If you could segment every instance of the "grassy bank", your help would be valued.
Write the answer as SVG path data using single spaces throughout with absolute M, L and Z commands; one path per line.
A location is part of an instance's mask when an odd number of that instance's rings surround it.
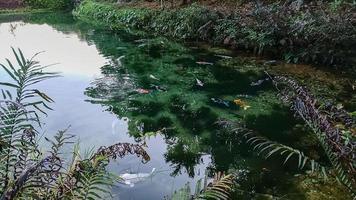
M 10 9 L 0 9 L 0 14 L 2 18 L 3 18 L 8 15 L 10 16 L 17 15 L 27 14 L 32 13 L 30 14 L 43 13 L 50 12 L 50 10 L 46 9 L 42 9 L 38 8 L 38 9 L 27 7 L 20 7 L 22 8 Z
M 334 9 L 329 4 L 311 7 L 310 6 L 295 8 L 295 6 L 275 3 L 257 6 L 250 6 L 248 10 L 244 9 L 236 10 L 227 14 L 198 4 L 193 4 L 188 6 L 169 9 L 157 9 L 133 6 L 129 6 L 98 2 L 87 0 L 81 3 L 74 12 L 78 18 L 103 22 L 114 28 L 126 28 L 143 30 L 152 33 L 182 40 L 190 40 L 205 41 L 218 45 L 223 45 L 233 48 L 246 50 L 259 55 L 267 55 L 295 63 L 306 62 L 323 64 L 348 63 L 353 62 L 351 57 L 355 55 L 356 37 L 355 20 L 352 15 L 354 7 L 346 5 Z
M 3 12 L 9 12 L 7 13 L 14 12 L 20 12 L 23 10 L 24 12 L 28 12 L 28 11 L 33 9 L 35 11 L 39 9 L 56 10 L 67 10 L 72 9 L 76 1 L 72 0 L 14 0 L 10 1 L 6 0 L 0 0 L 0 11 Z
M 25 4 L 30 6 L 33 8 L 44 8 L 54 10 L 63 10 L 73 8 L 74 2 L 76 1 L 72 0 L 23 0 Z

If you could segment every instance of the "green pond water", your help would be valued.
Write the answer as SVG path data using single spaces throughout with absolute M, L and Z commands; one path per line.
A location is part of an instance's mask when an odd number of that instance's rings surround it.
M 308 196 L 302 188 L 298 174 L 304 173 L 296 169 L 293 159 L 285 165 L 278 157 L 265 160 L 254 153 L 249 145 L 244 144 L 239 137 L 222 129 L 216 122 L 223 119 L 227 120 L 242 121 L 247 127 L 268 138 L 294 147 L 323 160 L 323 155 L 317 142 L 302 122 L 295 119 L 289 109 L 278 100 L 277 94 L 269 82 L 253 87 L 251 83 L 265 77 L 264 71 L 266 67 L 253 59 L 240 56 L 226 50 L 216 49 L 208 50 L 187 44 L 183 45 L 163 38 L 144 35 L 139 36 L 125 32 L 114 32 L 75 20 L 68 14 L 34 14 L 30 15 L 12 15 L 0 16 L 0 63 L 6 58 L 13 58 L 10 47 L 20 47 L 28 58 L 37 52 L 44 51 L 37 59 L 43 64 L 59 63 L 49 69 L 61 72 L 62 77 L 47 81 L 38 86 L 55 100 L 54 111 L 49 112 L 49 116 L 43 119 L 45 125 L 42 132 L 47 138 L 70 125 L 69 133 L 77 136 L 83 150 L 119 142 L 145 143 L 152 161 L 144 164 L 135 156 L 129 156 L 110 165 L 110 170 L 117 173 L 146 173 L 155 168 L 157 173 L 150 178 L 131 187 L 120 184 L 113 186 L 114 199 L 163 199 L 172 195 L 174 191 L 189 183 L 194 192 L 195 183 L 206 175 L 219 171 L 244 171 L 245 176 L 241 178 L 241 188 L 254 193 L 267 193 L 277 196 L 287 196 L 291 199 L 304 199 Z M 276 66 L 273 70 L 291 74 L 303 78 L 310 76 L 310 72 L 318 75 L 310 81 L 323 84 L 312 87 L 312 91 L 318 91 L 324 99 L 340 102 L 350 109 L 354 108 L 355 97 L 339 76 L 331 72 L 320 71 L 309 66 L 288 65 Z M 233 102 L 237 98 L 246 104 L 245 109 Z M 6 79 L 5 73 L 0 72 L 0 80 Z M 333 194 L 325 194 L 339 196 L 337 189 Z M 251 199 L 251 196 L 245 195 L 244 199 Z M 323 77 L 329 77 L 325 84 Z

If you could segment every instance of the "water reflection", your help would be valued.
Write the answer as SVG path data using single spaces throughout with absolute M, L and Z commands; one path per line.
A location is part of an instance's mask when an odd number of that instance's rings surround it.
M 100 75 L 100 66 L 102 66 L 106 63 L 107 59 L 100 55 L 100 54 L 94 45 L 89 45 L 85 42 L 81 42 L 77 34 L 74 33 L 66 34 L 59 32 L 52 27 L 46 24 L 39 25 L 37 24 L 29 24 L 22 22 L 13 22 L 9 23 L 2 23 L 0 27 L 1 43 L 0 54 L 2 55 L 2 59 L 12 57 L 13 55 L 9 47 L 21 47 L 28 57 L 43 51 L 38 57 L 42 64 L 45 65 L 53 64 L 58 62 L 59 63 L 49 68 L 51 70 L 60 72 L 66 75 L 71 75 L 78 76 L 81 78 L 92 78 Z
M 240 58 L 230 59 L 215 53 L 189 48 L 160 37 L 146 39 L 125 33 L 113 33 L 72 19 L 70 15 L 45 14 L 47 15 L 14 16 L 0 25 L 0 55 L 7 57 L 11 55 L 10 46 L 19 47 L 28 55 L 41 51 L 47 51 L 38 58 L 43 64 L 61 62 L 50 70 L 62 72 L 63 77 L 46 82 L 39 86 L 57 101 L 54 105 L 55 110 L 45 119 L 47 134 L 52 134 L 57 130 L 71 125 L 71 132 L 79 136 L 83 148 L 95 146 L 108 145 L 117 142 L 134 142 L 145 143 L 152 160 L 144 165 L 133 155 L 109 166 L 111 170 L 118 173 L 129 172 L 134 173 L 149 172 L 155 167 L 159 173 L 150 179 L 132 188 L 121 185 L 115 186 L 113 191 L 117 198 L 126 199 L 161 199 L 189 181 L 192 186 L 208 172 L 213 171 L 244 170 L 249 172 L 249 178 L 240 186 L 248 191 L 265 192 L 279 196 L 288 193 L 301 193 L 292 182 L 296 177 L 287 172 L 289 166 L 282 166 L 280 160 L 274 159 L 267 161 L 261 160 L 233 133 L 222 130 L 215 122 L 222 118 L 244 121 L 249 128 L 279 142 L 303 143 L 300 137 L 304 132 L 297 125 L 288 108 L 280 103 L 270 84 L 253 87 L 250 83 L 264 77 L 264 68 L 252 61 Z M 244 109 L 235 104 L 233 100 L 239 100 L 249 105 L 249 109 Z M 207 62 L 214 64 L 208 65 L 201 64 Z
M 121 109 L 127 112 L 132 112 L 124 107 L 113 106 L 106 103 L 97 104 L 99 99 L 109 99 L 113 102 L 119 102 L 130 97 L 130 93 L 137 87 L 138 79 L 120 63 L 120 56 L 122 51 L 136 44 L 121 41 L 123 36 L 114 35 L 108 32 L 94 29 L 90 26 L 76 22 L 66 15 L 59 15 L 59 18 L 48 15 L 48 17 L 34 15 L 21 17 L 16 16 L 12 19 L 0 19 L 7 22 L 0 23 L 0 51 L 2 62 L 7 58 L 14 59 L 10 47 L 20 47 L 27 57 L 41 51 L 46 51 L 37 57 L 41 64 L 47 65 L 56 62 L 60 63 L 49 68 L 52 71 L 61 72 L 62 77 L 50 80 L 40 84 L 39 87 L 55 100 L 53 107 L 54 111 L 49 113 L 48 117 L 44 119 L 45 127 L 42 133 L 48 138 L 58 130 L 62 130 L 70 126 L 69 133 L 76 135 L 80 141 L 82 150 L 85 151 L 94 146 L 110 145 L 116 142 L 136 142 L 138 138 L 131 135 L 131 130 L 137 130 L 141 125 L 129 115 L 118 114 L 117 109 Z M 144 139 L 152 159 L 148 164 L 144 165 L 134 156 L 129 156 L 110 166 L 111 170 L 118 173 L 129 172 L 135 173 L 142 172 L 149 172 L 152 168 L 156 168 L 158 172 L 152 179 L 137 185 L 133 188 L 129 188 L 119 185 L 114 187 L 114 195 L 121 199 L 161 199 L 165 196 L 172 194 L 174 190 L 181 187 L 189 180 L 192 184 L 203 177 L 206 167 L 210 162 L 210 156 L 207 155 L 199 161 L 200 164 L 191 169 L 196 176 L 192 178 L 184 171 L 174 177 L 170 175 L 173 170 L 171 164 L 165 155 L 168 147 L 163 135 L 157 135 Z M 90 93 L 91 87 L 100 88 L 100 95 L 89 98 L 84 92 Z M 104 49 L 98 47 L 96 43 L 109 45 Z M 4 73 L 0 71 L 0 76 L 3 81 Z

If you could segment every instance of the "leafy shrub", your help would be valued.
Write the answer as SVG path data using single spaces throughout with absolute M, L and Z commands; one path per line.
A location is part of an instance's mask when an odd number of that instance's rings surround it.
M 201 38 L 201 32 L 202 34 L 201 28 L 210 23 L 214 23 L 218 18 L 217 14 L 207 9 L 197 5 L 198 4 L 194 4 L 190 6 L 182 9 L 171 11 L 161 11 L 157 13 L 152 21 L 151 26 L 152 30 L 157 33 L 162 33 L 168 36 L 171 36 L 180 39 L 197 39 Z
M 307 7 L 303 7 L 299 10 L 295 9 L 292 5 L 286 5 L 275 3 L 265 5 L 261 5 L 252 9 L 247 15 L 246 12 L 238 10 L 235 13 L 222 17 L 214 27 L 215 34 L 214 41 L 218 43 L 222 43 L 239 48 L 252 49 L 259 53 L 268 52 L 277 53 L 289 62 L 308 62 L 328 64 L 338 63 L 347 61 L 347 55 L 352 55 L 355 50 L 355 40 L 351 39 L 356 36 L 355 22 L 352 17 L 352 8 L 346 6 L 343 11 L 337 12 L 330 12 L 320 7 L 311 8 Z
M 147 9 L 130 8 L 126 8 L 118 9 L 111 5 L 110 4 L 98 3 L 90 1 L 85 1 L 74 11 L 74 15 L 79 17 L 84 16 L 87 18 L 93 19 L 100 22 L 103 22 L 112 26 L 126 27 L 135 28 L 144 28 L 148 24 L 150 19 L 152 18 L 153 12 Z
M 307 62 L 329 64 L 348 62 L 352 62 L 356 44 L 354 39 L 356 36 L 355 21 L 353 17 L 354 8 L 345 4 L 339 11 L 325 9 L 321 7 L 301 7 L 297 9 L 291 4 L 274 3 L 251 7 L 248 13 L 242 9 L 230 14 L 219 13 L 195 4 L 190 5 L 186 7 L 168 10 L 159 10 L 140 8 L 116 7 L 112 4 L 95 2 L 88 0 L 83 2 L 75 12 L 77 16 L 90 19 L 94 19 L 115 26 L 138 28 L 157 34 L 181 39 L 213 41 L 218 44 L 223 44 L 242 49 L 252 50 L 257 54 L 269 53 L 291 62 Z
M 142 8 L 130 8 L 124 7 L 119 9 L 110 4 L 101 3 L 90 1 L 84 1 L 74 12 L 75 16 L 93 19 L 104 22 L 112 26 L 117 26 L 133 28 L 141 28 L 148 31 L 167 36 L 175 37 L 179 39 L 196 39 L 200 38 L 201 34 L 200 28 L 204 27 L 208 23 L 214 22 L 218 18 L 216 14 L 204 8 L 194 4 L 194 5 L 179 10 L 169 11 L 159 11 Z
M 41 8 L 58 9 L 66 9 L 72 7 L 74 2 L 73 0 L 25 0 L 26 3 L 30 6 L 36 8 Z

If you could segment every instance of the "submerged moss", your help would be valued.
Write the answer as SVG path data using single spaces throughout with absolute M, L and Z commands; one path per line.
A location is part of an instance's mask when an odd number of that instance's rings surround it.
M 348 192 L 340 183 L 335 180 L 326 180 L 322 177 L 320 177 L 314 174 L 306 174 L 308 175 L 303 175 L 297 176 L 294 180 L 296 185 L 298 189 L 304 192 L 304 199 L 309 200 L 326 200 L 343 199 L 347 200 L 347 199 L 351 200 L 352 198 L 350 194 Z M 293 199 L 298 199 L 298 197 L 293 197 L 295 198 L 290 198 Z

